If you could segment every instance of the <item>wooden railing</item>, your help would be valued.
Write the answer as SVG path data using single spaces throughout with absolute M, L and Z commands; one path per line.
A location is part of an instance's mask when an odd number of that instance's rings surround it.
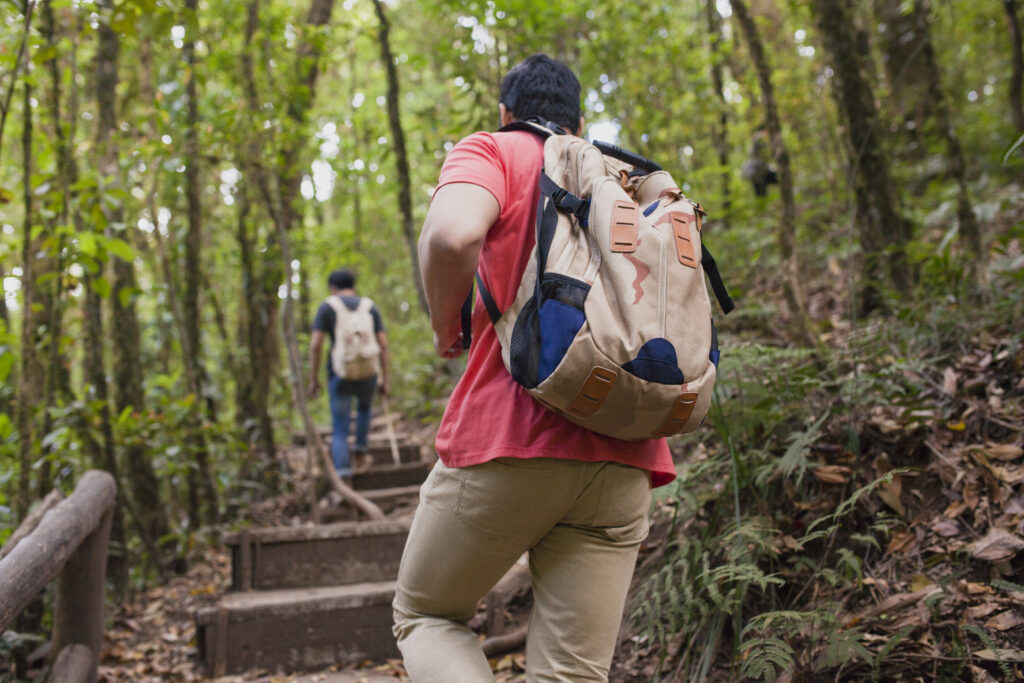
M 0 552 L 0 634 L 7 629 L 18 614 L 52 581 L 57 580 L 53 604 L 52 652 L 56 653 L 48 680 L 63 683 L 91 683 L 96 680 L 103 634 L 103 609 L 107 555 L 113 507 L 116 496 L 116 484 L 109 473 L 93 470 L 84 474 L 70 497 L 61 501 L 59 496 L 48 496 L 33 515 L 29 515 Z

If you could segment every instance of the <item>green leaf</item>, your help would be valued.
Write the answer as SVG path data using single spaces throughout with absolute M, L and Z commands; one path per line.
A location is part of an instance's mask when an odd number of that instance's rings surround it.
M 0 354 L 0 382 L 6 381 L 9 376 L 14 363 L 14 355 L 8 351 Z
M 119 302 L 122 308 L 128 307 L 132 302 L 135 296 L 140 293 L 139 289 L 131 287 L 126 287 L 118 290 L 118 296 Z
M 78 234 L 78 245 L 81 253 L 94 258 L 98 252 L 98 246 L 96 236 L 94 233 L 87 231 Z
M 105 246 L 107 251 L 125 261 L 132 261 L 134 257 L 134 251 L 128 243 L 118 238 L 105 238 Z
M 109 281 L 103 277 L 99 277 L 91 281 L 90 285 L 95 293 L 102 298 L 106 298 L 110 296 L 112 289 Z

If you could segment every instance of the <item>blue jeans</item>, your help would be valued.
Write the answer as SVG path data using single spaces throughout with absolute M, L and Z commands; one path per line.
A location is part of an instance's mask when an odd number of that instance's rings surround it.
M 357 400 L 357 412 L 355 442 L 353 450 L 357 453 L 366 452 L 371 415 L 371 407 L 378 377 L 374 376 L 360 380 L 346 380 L 333 376 L 329 377 L 328 392 L 332 417 L 333 432 L 331 444 L 332 459 L 339 476 L 348 476 L 352 474 L 348 444 L 351 416 L 351 410 L 353 398 Z

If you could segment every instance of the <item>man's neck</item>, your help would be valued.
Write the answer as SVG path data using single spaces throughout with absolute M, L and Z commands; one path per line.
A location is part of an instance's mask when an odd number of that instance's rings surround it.
M 353 288 L 349 288 L 341 289 L 332 288 L 332 293 L 339 296 L 356 296 L 356 292 Z

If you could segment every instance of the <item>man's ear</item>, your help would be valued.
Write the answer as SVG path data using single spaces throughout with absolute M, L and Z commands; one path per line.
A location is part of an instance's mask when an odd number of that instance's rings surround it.
M 502 128 L 516 120 L 514 114 L 506 108 L 506 107 L 503 103 L 499 103 L 499 118 Z
M 579 120 L 579 126 L 576 132 L 576 136 L 581 137 L 585 127 L 585 119 L 582 115 Z

